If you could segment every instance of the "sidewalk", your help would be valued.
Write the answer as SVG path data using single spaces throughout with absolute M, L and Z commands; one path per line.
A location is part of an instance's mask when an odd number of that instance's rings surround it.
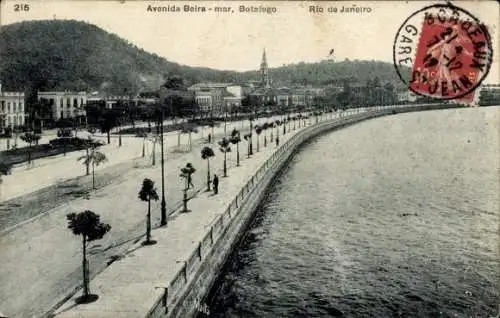
M 23 225 L 0 237 L 0 258 L 5 261 L 0 268 L 0 288 L 1 310 L 11 317 L 29 317 L 42 315 L 81 283 L 81 237 L 74 236 L 67 228 L 66 214 L 89 209 L 99 214 L 102 221 L 111 224 L 112 230 L 101 240 L 93 243 L 89 248 L 89 261 L 91 265 L 91 277 L 106 267 L 106 263 L 115 258 L 119 257 L 145 233 L 145 218 L 147 205 L 136 197 L 143 179 L 149 177 L 154 181 L 159 192 L 161 191 L 161 181 L 160 158 L 157 154 L 157 164 L 154 168 L 145 165 L 132 169 L 123 176 L 126 181 L 114 184 L 92 193 L 89 200 L 77 199 L 50 211 L 35 221 Z M 176 209 L 181 201 L 183 182 L 179 176 L 179 171 L 187 162 L 191 162 L 197 170 L 193 177 L 194 186 L 203 191 L 206 186 L 206 162 L 201 159 L 200 152 L 204 144 L 194 145 L 192 152 L 181 154 L 168 152 L 166 156 L 166 177 L 165 181 L 167 205 L 168 210 Z M 215 170 L 220 177 L 221 194 L 215 198 L 222 199 L 225 191 L 238 187 L 240 180 L 244 175 L 258 168 L 258 162 L 276 146 L 269 142 L 267 148 L 263 147 L 263 133 L 260 137 L 260 152 L 256 152 L 256 134 L 254 134 L 254 155 L 248 160 L 246 155 L 247 143 L 243 140 L 240 144 L 240 155 L 241 167 L 235 168 L 236 152 L 228 153 L 228 178 L 222 178 L 222 170 L 223 155 L 215 143 L 210 145 L 217 156 L 210 163 L 212 174 Z M 160 201 L 152 202 L 153 224 L 158 224 L 160 212 Z M 69 165 L 81 175 L 84 171 L 83 164 L 75 163 Z M 298 129 L 283 136 L 280 130 L 280 139 L 282 144 L 295 133 Z M 177 144 L 177 136 L 168 140 L 170 147 Z M 194 212 L 198 209 L 194 200 L 189 203 Z M 177 227 L 174 220 L 168 227 L 169 232 Z M 179 243 L 180 250 L 190 252 L 183 243 Z M 183 228 L 174 230 L 182 232 L 185 236 L 190 230 Z M 223 133 L 223 125 L 215 131 Z M 197 218 L 200 214 L 193 212 L 192 217 Z M 187 213 L 177 218 L 181 221 Z M 270 119 L 264 119 L 253 123 L 263 122 Z M 233 128 L 228 124 L 228 133 Z M 198 196 L 205 197 L 206 193 L 202 193 Z M 155 231 L 153 238 L 157 240 Z
M 77 158 L 86 154 L 86 150 L 82 150 L 52 157 L 36 159 L 33 167 L 28 168 L 26 164 L 12 169 L 11 175 L 3 177 L 3 183 L 0 192 L 0 202 L 6 201 L 35 191 L 58 182 L 81 176 L 85 174 L 85 168 L 82 162 L 78 162 Z M 111 144 L 106 144 L 100 148 L 102 152 L 106 154 L 109 161 L 95 168 L 96 172 L 110 166 L 126 162 L 131 162 L 135 159 L 141 160 L 143 139 L 128 135 L 122 136 L 122 147 L 118 147 L 118 135 L 112 135 Z M 170 132 L 165 134 L 164 143 L 167 153 L 177 149 L 178 141 L 178 132 Z M 248 132 L 249 124 L 246 120 L 241 130 L 241 122 L 235 122 L 227 123 L 227 134 L 229 135 L 233 127 L 244 133 Z M 205 128 L 203 131 L 203 138 L 201 129 L 197 134 L 193 133 L 192 138 L 193 144 L 202 139 L 206 139 L 208 134 L 211 130 Z M 146 157 L 143 161 L 150 158 L 152 150 L 152 141 L 146 141 Z M 215 127 L 214 131 L 217 137 L 222 137 L 224 130 L 224 123 L 219 127 Z M 181 145 L 187 145 L 189 137 L 188 134 L 181 134 Z M 158 164 L 160 159 L 160 146 L 157 142 L 156 149 L 156 157 Z M 107 139 L 105 135 L 100 135 L 93 138 L 107 143 Z M 254 121 L 254 125 L 272 120 L 267 118 Z M 85 137 L 89 134 L 81 132 L 78 134 Z
M 92 280 L 90 286 L 91 292 L 99 295 L 99 299 L 94 303 L 75 306 L 74 301 L 81 293 L 77 294 L 56 311 L 56 317 L 142 317 L 152 309 L 152 305 L 161 297 L 164 291 L 154 287 L 165 287 L 183 267 L 185 262 L 197 247 L 199 242 L 204 238 L 213 222 L 224 212 L 230 203 L 243 187 L 277 149 L 273 142 L 253 156 L 250 161 L 244 161 L 241 167 L 230 169 L 228 178 L 220 178 L 219 195 L 214 195 L 205 192 L 190 200 L 188 207 L 192 212 L 186 213 L 180 213 L 171 218 L 168 227 L 155 229 L 152 234 L 153 239 L 159 242 L 154 246 L 142 247 L 139 242 L 132 247 L 126 257 L 112 265 Z M 280 140 L 282 145 L 303 128 L 288 133 L 283 137 L 280 132 Z
M 93 303 L 82 305 L 75 305 L 75 300 L 81 293 L 77 293 L 55 312 L 56 317 L 66 318 L 73 317 L 142 317 L 151 310 L 153 305 L 164 295 L 164 290 L 183 268 L 185 263 L 197 248 L 199 243 L 205 238 L 211 227 L 225 211 L 242 188 L 260 168 L 278 149 L 273 142 L 267 147 L 262 149 L 252 157 L 250 166 L 243 163 L 242 167 L 231 169 L 229 173 L 229 178 L 222 178 L 218 196 L 210 193 L 201 193 L 190 201 L 188 207 L 192 212 L 186 213 L 178 213 L 171 218 L 168 227 L 155 229 L 152 234 L 153 239 L 159 241 L 154 246 L 142 247 L 139 242 L 130 248 L 124 258 L 109 267 L 91 281 L 90 286 L 91 293 L 99 295 L 99 299 Z M 284 145 L 288 140 L 298 132 L 305 128 L 298 128 L 282 137 L 280 129 L 280 145 Z

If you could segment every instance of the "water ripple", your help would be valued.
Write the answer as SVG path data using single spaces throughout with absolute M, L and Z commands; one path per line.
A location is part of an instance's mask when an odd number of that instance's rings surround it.
M 323 136 L 313 141 L 296 155 L 273 187 L 239 248 L 234 253 L 208 299 L 211 315 L 215 317 L 493 317 L 500 301 L 499 200 L 499 162 L 498 111 L 494 107 L 406 114 L 373 120 Z

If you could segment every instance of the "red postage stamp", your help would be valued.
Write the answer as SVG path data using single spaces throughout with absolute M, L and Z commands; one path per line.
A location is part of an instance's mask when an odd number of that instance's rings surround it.
M 427 7 L 410 16 L 399 31 L 394 46 L 394 63 L 398 73 L 410 90 L 419 95 L 449 100 L 453 99 L 472 104 L 476 96 L 476 89 L 486 76 L 491 65 L 492 55 L 492 48 L 490 36 L 487 27 L 466 11 L 451 5 L 447 4 Z M 411 70 L 409 76 L 402 76 L 405 72 L 404 67 Z

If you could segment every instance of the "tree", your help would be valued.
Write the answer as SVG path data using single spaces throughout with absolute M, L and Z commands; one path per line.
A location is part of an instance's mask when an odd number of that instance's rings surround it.
M 276 137 L 279 137 L 279 126 L 281 125 L 281 121 L 280 120 L 276 120 L 274 124 L 274 127 L 276 127 Z
M 151 199 L 156 201 L 160 198 L 154 186 L 154 182 L 146 177 L 143 181 L 142 187 L 139 192 L 139 198 L 140 200 L 148 203 L 147 217 L 146 228 L 146 241 L 142 244 L 147 245 L 151 245 L 157 242 L 151 240 Z
M 214 157 L 215 155 L 213 149 L 207 146 L 206 146 L 202 149 L 201 154 L 202 159 L 207 161 L 207 191 L 210 191 L 210 158 Z
M 99 151 L 99 150 L 95 145 L 93 146 L 92 146 L 88 155 L 82 156 L 77 159 L 79 161 L 83 160 L 83 164 L 87 166 L 92 164 L 92 189 L 95 190 L 95 166 L 99 166 L 99 165 L 108 161 L 108 160 L 105 154 Z
M 2 177 L 10 174 L 12 169 L 12 164 L 8 163 L 0 162 L 0 188 L 3 182 L 3 181 Z M 0 200 L 1 198 L 1 190 L 0 192 Z
M 267 122 L 261 125 L 262 131 L 264 134 L 264 147 L 267 147 L 267 132 L 268 126 Z
M 84 145 L 86 149 L 86 155 L 78 158 L 77 161 L 84 160 L 84 164 L 86 167 L 86 175 L 88 176 L 90 173 L 90 165 L 91 161 L 89 160 L 90 154 L 90 149 L 95 146 L 95 142 L 92 140 L 90 136 L 88 136 L 88 139 L 84 141 Z
M 110 225 L 100 222 L 100 216 L 97 214 L 89 210 L 85 210 L 84 212 L 77 213 L 71 213 L 67 215 L 68 224 L 68 228 L 72 231 L 74 235 L 82 235 L 83 257 L 82 265 L 83 271 L 83 279 L 84 293 L 78 302 L 89 302 L 97 299 L 96 295 L 90 295 L 89 290 L 89 277 L 88 262 L 86 258 L 86 252 L 87 244 L 96 240 L 102 239 L 105 234 L 110 231 L 111 227 Z
M 230 145 L 230 141 L 224 137 L 223 138 L 219 143 L 218 143 L 220 147 L 220 151 L 224 153 L 223 170 L 223 176 L 226 177 L 227 177 L 227 153 L 231 151 Z
M 190 212 L 187 208 L 187 204 L 188 200 L 187 195 L 187 190 L 189 189 L 192 175 L 196 170 L 192 165 L 191 163 L 187 163 L 185 167 L 181 168 L 181 172 L 180 176 L 185 179 L 185 186 L 183 190 L 183 208 L 182 212 Z
M 180 146 L 180 135 L 183 134 L 187 134 L 189 135 L 189 139 L 188 146 L 189 151 L 191 151 L 192 147 L 192 133 L 198 133 L 198 130 L 195 124 L 186 123 L 185 125 L 184 123 L 179 131 L 178 138 L 178 146 Z
M 110 143 L 110 133 L 112 129 L 118 125 L 118 121 L 119 115 L 116 111 L 111 110 L 107 110 L 109 111 L 104 112 L 100 120 L 100 124 L 101 132 L 107 134 L 107 139 L 109 145 Z
M 263 130 L 263 128 L 261 126 L 257 125 L 256 124 L 255 129 L 257 136 L 257 152 L 259 152 L 259 137 Z
M 252 134 L 251 132 L 249 133 L 244 135 L 244 139 L 246 140 L 248 145 L 247 150 L 247 157 L 250 158 L 251 152 L 251 148 L 250 148 L 251 146 Z
M 29 145 L 27 153 L 28 160 L 28 164 L 31 164 L 32 160 L 31 159 L 31 146 L 32 148 L 33 144 L 37 144 L 41 137 L 40 135 L 28 132 L 20 136 L 20 139 L 29 144 Z
M 239 148 L 239 144 L 241 141 L 240 132 L 234 128 L 232 132 L 231 133 L 230 141 L 232 144 L 236 144 L 237 150 L 237 167 L 240 166 L 240 159 Z

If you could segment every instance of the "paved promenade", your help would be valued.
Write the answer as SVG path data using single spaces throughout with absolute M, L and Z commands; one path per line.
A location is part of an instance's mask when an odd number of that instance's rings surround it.
M 102 271 L 110 260 L 121 257 L 145 234 L 145 220 L 147 205 L 138 199 L 137 194 L 143 179 L 148 177 L 155 181 L 159 192 L 161 188 L 161 173 L 158 154 L 156 167 L 144 164 L 124 173 L 123 182 L 115 183 L 93 193 L 89 199 L 76 199 L 52 210 L 32 222 L 28 222 L 0 237 L 0 258 L 6 260 L 0 268 L 0 310 L 11 317 L 26 317 L 39 316 L 58 303 L 72 290 L 76 289 L 81 283 L 81 237 L 74 236 L 67 228 L 66 214 L 89 209 L 101 215 L 101 220 L 111 225 L 112 229 L 103 239 L 90 245 L 89 254 L 91 277 Z M 248 160 L 246 154 L 246 141 L 240 142 L 240 153 L 241 167 L 235 168 L 236 155 L 234 150 L 228 156 L 229 178 L 220 178 L 220 195 L 208 198 L 206 193 L 202 192 L 189 203 L 194 212 L 175 217 L 167 228 L 161 228 L 153 231 L 153 238 L 159 241 L 158 247 L 165 245 L 162 235 L 169 233 L 169 240 L 180 239 L 179 244 L 168 244 L 169 248 L 178 249 L 179 253 L 190 253 L 191 249 L 187 242 L 186 233 L 197 234 L 196 225 L 188 222 L 204 222 L 211 212 L 206 212 L 207 204 L 220 204 L 210 208 L 214 215 L 220 211 L 229 194 L 239 188 L 243 180 L 259 167 L 259 162 L 271 153 L 275 145 L 269 142 L 267 148 L 263 147 L 263 133 L 260 137 L 260 151 Z M 205 145 L 201 142 L 188 153 L 167 152 L 166 177 L 166 186 L 167 208 L 172 211 L 179 207 L 182 197 L 183 180 L 179 177 L 180 168 L 190 161 L 197 170 L 193 178 L 196 189 L 206 189 L 206 162 L 201 159 L 200 150 Z M 223 157 L 216 144 L 212 144 L 216 157 L 211 160 L 211 168 L 221 176 Z M 153 222 L 158 225 L 160 213 L 160 201 L 152 203 Z M 83 172 L 83 165 L 76 163 L 72 159 L 71 164 L 73 169 Z M 299 129 L 283 137 L 280 129 L 281 144 Z M 175 135 L 169 142 L 170 146 L 178 144 Z M 224 130 L 223 125 L 215 131 L 220 135 Z M 60 166 L 49 165 L 52 172 Z M 148 251 L 142 248 L 136 251 L 140 254 Z M 255 124 L 269 119 L 254 120 Z M 254 134 L 254 153 L 257 142 Z M 233 126 L 228 125 L 228 134 Z M 236 129 L 242 128 L 237 123 Z
M 241 167 L 235 168 L 232 163 L 228 178 L 221 178 L 219 195 L 215 195 L 205 192 L 199 194 L 189 202 L 190 213 L 177 213 L 171 217 L 168 227 L 155 229 L 152 234 L 153 239 L 159 242 L 154 246 L 142 247 L 139 242 L 130 248 L 123 259 L 114 263 L 91 281 L 90 286 L 91 292 L 99 295 L 99 299 L 94 303 L 82 305 L 75 305 L 75 300 L 81 293 L 76 294 L 55 312 L 57 317 L 142 317 L 146 315 L 155 303 L 163 294 L 163 289 L 154 287 L 166 287 L 183 266 L 213 224 L 229 205 L 242 188 L 277 149 L 274 143 L 269 144 L 265 149 L 261 140 L 261 151 L 254 154 L 250 160 L 243 161 Z M 280 141 L 282 145 L 303 128 L 294 130 L 283 137 L 280 131 Z

